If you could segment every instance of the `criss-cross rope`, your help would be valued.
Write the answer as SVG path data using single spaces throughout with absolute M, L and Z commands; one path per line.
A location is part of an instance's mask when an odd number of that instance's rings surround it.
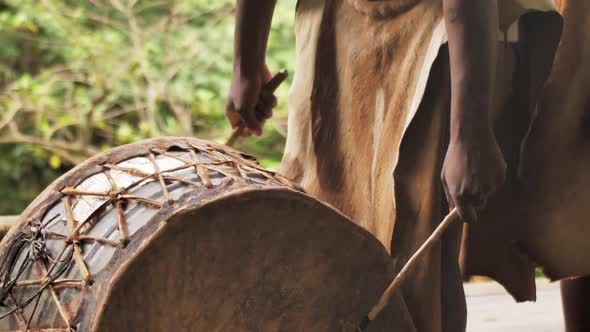
M 81 243 L 92 241 L 109 246 L 123 248 L 130 242 L 125 211 L 130 202 L 158 210 L 175 203 L 168 190 L 168 185 L 172 183 L 181 183 L 189 186 L 210 188 L 226 186 L 239 180 L 251 181 L 251 175 L 256 174 L 269 181 L 292 187 L 292 183 L 282 176 L 268 171 L 234 151 L 209 146 L 205 149 L 193 145 L 180 151 L 186 153 L 190 160 L 166 150 L 152 148 L 147 153 L 130 156 L 127 160 L 146 156 L 154 171 L 148 172 L 119 164 L 105 163 L 101 172 L 92 175 L 104 174 L 110 185 L 109 191 L 97 192 L 79 189 L 75 186 L 67 186 L 60 191 L 65 212 L 64 221 L 69 234 L 63 234 L 46 229 L 45 225 L 51 223 L 53 219 L 47 221 L 43 224 L 39 221 L 29 222 L 24 230 L 13 239 L 10 248 L 0 264 L 0 304 L 10 308 L 0 316 L 0 320 L 12 315 L 22 331 L 29 330 L 43 291 L 48 290 L 66 327 L 62 329 L 53 327 L 51 331 L 75 332 L 72 322 L 76 315 L 65 305 L 61 303 L 58 290 L 66 288 L 84 289 L 93 284 L 92 275 L 85 261 Z M 119 242 L 102 237 L 87 234 L 98 220 L 100 214 L 107 206 L 113 206 L 116 211 Z M 84 220 L 76 220 L 75 205 L 85 197 L 96 197 L 104 199 L 99 208 Z M 148 182 L 156 182 L 160 185 L 164 203 L 132 194 L 132 190 Z M 52 257 L 46 246 L 47 239 L 62 239 L 64 246 L 56 257 Z M 34 294 L 19 302 L 13 294 L 14 289 L 24 287 L 38 287 Z M 162 170 L 156 159 L 160 155 L 180 161 L 183 165 Z M 112 174 L 113 171 L 125 173 L 135 178 L 127 187 L 120 187 Z M 193 169 L 201 182 L 192 181 L 174 175 L 177 171 Z M 60 278 L 71 266 L 75 266 L 82 278 L 78 279 L 68 279 Z M 20 280 L 31 267 L 35 268 L 41 276 L 37 279 Z M 25 317 L 24 308 L 32 304 L 33 309 L 29 317 Z M 214 185 L 212 177 L 222 176 L 220 183 Z M 19 259 L 26 251 L 28 255 L 26 259 Z M 199 155 L 204 156 L 207 161 L 199 161 Z

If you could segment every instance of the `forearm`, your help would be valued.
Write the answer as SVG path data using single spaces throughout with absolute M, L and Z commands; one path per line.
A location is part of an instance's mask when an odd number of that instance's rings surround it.
M 265 54 L 276 0 L 238 0 L 237 5 L 234 46 L 234 70 L 237 70 L 243 74 L 252 74 L 261 68 L 264 63 Z
M 451 139 L 468 140 L 475 138 L 479 135 L 489 133 L 491 128 L 490 118 L 496 75 L 496 65 L 498 49 L 497 37 L 498 21 L 498 13 L 497 0 L 444 0 L 444 8 L 445 20 L 449 42 L 451 74 Z

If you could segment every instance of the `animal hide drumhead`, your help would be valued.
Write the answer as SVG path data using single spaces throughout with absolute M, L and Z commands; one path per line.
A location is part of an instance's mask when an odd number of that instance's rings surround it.
M 388 255 L 372 236 L 352 223 L 334 210 L 305 195 L 282 189 L 245 190 L 195 208 L 190 207 L 166 221 L 167 226 L 155 234 L 149 246 L 137 249 L 137 255 L 119 271 L 110 283 L 106 298 L 94 326 L 96 331 L 128 331 L 140 328 L 144 331 L 163 331 L 173 327 L 188 331 L 354 331 L 360 319 L 371 307 L 386 287 L 393 273 Z M 393 326 L 392 316 L 385 316 L 373 330 L 382 331 L 387 326 Z
M 393 277 L 393 264 L 383 246 L 373 237 L 334 209 L 303 193 L 295 184 L 278 174 L 265 170 L 250 157 L 227 147 L 195 139 L 166 138 L 146 141 L 118 148 L 92 158 L 54 182 L 23 213 L 20 221 L 0 243 L 0 275 L 1 283 L 0 331 L 28 330 L 53 331 L 354 331 L 359 321 L 370 310 Z M 399 293 L 387 310 L 372 327 L 375 332 L 397 327 L 404 331 L 414 330 Z

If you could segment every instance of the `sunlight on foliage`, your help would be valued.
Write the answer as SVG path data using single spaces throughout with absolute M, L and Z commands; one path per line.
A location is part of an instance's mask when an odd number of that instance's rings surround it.
M 179 0 L 175 1 L 107 0 L 74 1 L 60 0 L 0 0 L 0 33 L 3 43 L 0 53 L 0 179 L 4 204 L 0 206 L 0 214 L 17 213 L 59 174 L 91 156 L 115 146 L 157 136 L 191 136 L 222 142 L 231 133 L 224 115 L 225 97 L 228 89 L 232 65 L 234 0 Z M 285 102 L 288 83 L 278 91 L 279 106 L 263 137 L 240 140 L 238 148 L 259 157 L 269 167 L 278 168 L 283 147 L 286 122 Z M 293 32 L 294 2 L 278 2 L 268 53 L 268 63 L 275 72 L 282 68 L 293 69 L 294 36 Z

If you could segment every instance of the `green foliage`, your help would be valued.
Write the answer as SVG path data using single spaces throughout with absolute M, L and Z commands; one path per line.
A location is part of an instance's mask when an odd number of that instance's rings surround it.
M 0 214 L 18 213 L 59 174 L 91 156 L 112 147 L 155 136 L 193 136 L 222 142 L 230 133 L 224 114 L 225 99 L 231 74 L 234 4 L 232 0 L 96 0 L 82 1 L 60 0 L 0 0 L 0 36 L 3 46 L 0 50 L 0 205 Z M 241 140 L 238 148 L 259 157 L 268 167 L 277 168 L 283 148 L 286 118 L 285 105 L 287 84 L 278 91 L 279 106 L 263 137 Z M 269 46 L 268 63 L 273 70 L 284 68 L 292 70 L 294 39 L 293 32 L 294 2 L 278 2 Z

